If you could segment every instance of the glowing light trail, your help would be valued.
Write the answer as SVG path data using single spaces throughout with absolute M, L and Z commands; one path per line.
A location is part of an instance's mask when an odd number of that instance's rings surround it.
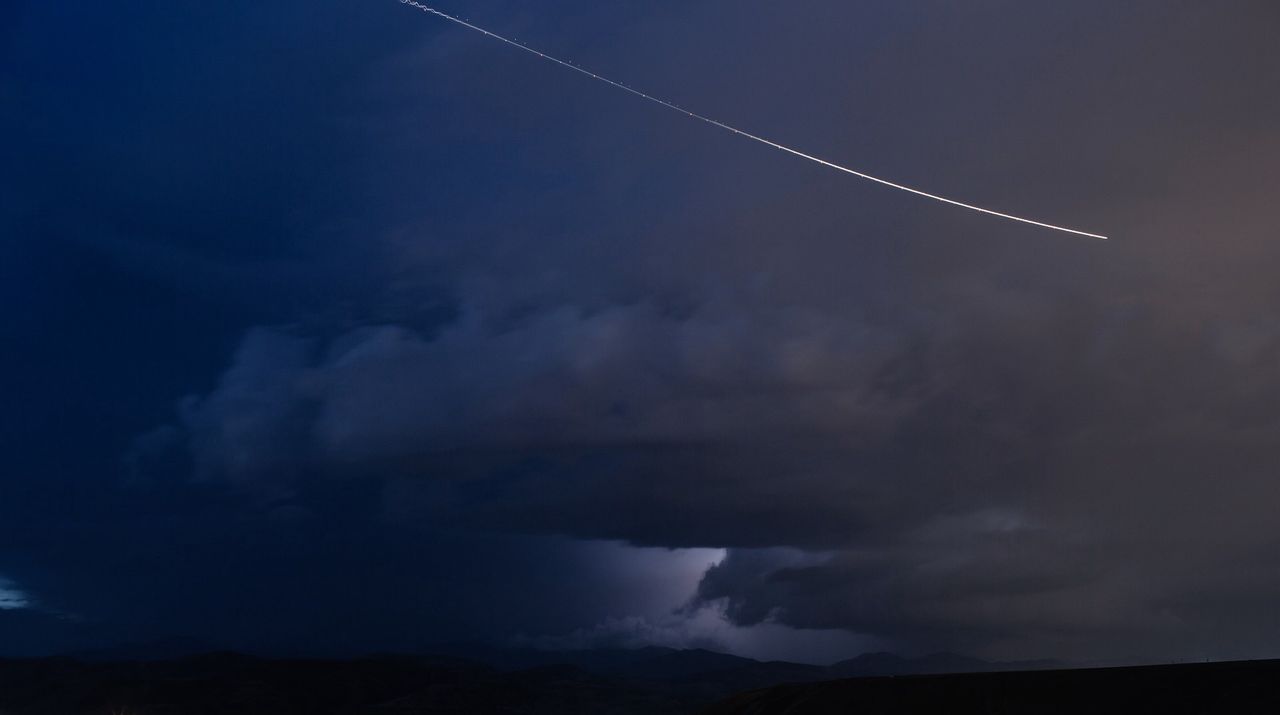
M 1107 236 L 1033 220 L 966 203 L 927 192 L 845 167 L 744 131 L 628 86 L 537 50 L 512 39 L 505 37 L 413 0 L 399 0 L 399 2 L 455 23 L 564 67 L 642 98 L 751 140 L 860 178 L 923 197 L 985 214 L 1061 232 L 1105 240 Z

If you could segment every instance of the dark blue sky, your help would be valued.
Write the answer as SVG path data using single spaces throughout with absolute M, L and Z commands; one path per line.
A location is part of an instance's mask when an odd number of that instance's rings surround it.
M 1280 71 L 1269 36 L 1280 17 L 1272 2 L 834 2 L 466 2 L 441 8 L 708 115 L 839 162 L 964 200 L 1114 236 L 1105 244 L 1001 222 L 867 184 L 710 128 L 393 2 L 17 4 L 0 24 L 0 129 L 7 138 L 0 178 L 0 441 L 0 653 L 40 653 L 183 634 L 232 647 L 346 654 L 470 638 L 559 646 L 622 644 L 710 645 L 753 655 L 823 660 L 870 648 L 955 649 L 993 657 L 1242 657 L 1280 655 L 1274 471 L 1280 455 L 1280 299 L 1274 197 L 1280 186 Z

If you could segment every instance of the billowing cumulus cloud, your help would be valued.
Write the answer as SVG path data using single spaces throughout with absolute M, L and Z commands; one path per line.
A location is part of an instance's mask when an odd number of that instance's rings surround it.
M 394 324 L 362 328 L 322 344 L 278 330 L 257 330 L 248 335 L 213 393 L 183 403 L 181 415 L 202 478 L 288 479 L 292 473 L 281 461 L 300 460 L 315 464 L 420 458 L 451 451 L 584 449 L 646 444 L 680 446 L 743 444 L 793 433 L 802 438 L 835 432 L 850 446 L 882 432 L 904 411 L 903 398 L 884 394 L 875 381 L 894 349 L 886 337 L 870 329 L 797 311 L 763 315 L 669 314 L 644 304 L 589 311 L 569 305 L 497 326 L 469 314 L 429 338 Z

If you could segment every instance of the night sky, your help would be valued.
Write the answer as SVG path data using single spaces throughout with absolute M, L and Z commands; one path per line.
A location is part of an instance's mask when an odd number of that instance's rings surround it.
M 707 115 L 825 158 L 969 202 L 1110 235 L 1108 243 L 1010 223 L 889 190 L 735 137 L 390 0 L 51 3 L 18 0 L 0 18 L 0 654 L 47 654 L 179 636 L 259 652 L 345 655 L 477 640 L 552 648 L 663 645 L 823 663 L 872 650 L 965 652 L 979 657 L 1168 660 L 1280 656 L 1280 5 L 1274 1 L 756 0 L 441 0 L 440 8 Z

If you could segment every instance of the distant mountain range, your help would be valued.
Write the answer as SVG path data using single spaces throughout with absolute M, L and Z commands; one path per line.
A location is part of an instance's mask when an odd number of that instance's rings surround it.
M 548 650 L 507 648 L 473 644 L 452 644 L 439 647 L 430 652 L 480 663 L 508 671 L 556 665 L 570 665 L 596 675 L 642 679 L 675 680 L 693 678 L 735 679 L 744 682 L 803 682 L 841 678 L 896 676 L 953 673 L 1001 672 L 1020 670 L 1041 670 L 1067 667 L 1063 662 L 1050 660 L 991 661 L 945 652 L 916 657 L 907 657 L 885 652 L 868 653 L 827 666 L 780 661 L 763 661 L 702 649 L 677 649 L 653 646 L 633 649 Z
M 567 650 L 549 650 L 505 647 L 478 643 L 450 643 L 424 649 L 422 654 L 478 664 L 507 672 L 555 666 L 571 666 L 594 675 L 640 679 L 669 680 L 732 673 L 748 674 L 763 681 L 786 682 L 841 678 L 1055 669 L 1066 667 L 1064 663 L 1052 660 L 988 661 L 958 654 L 942 652 L 918 657 L 908 657 L 886 652 L 867 653 L 827 666 L 778 661 L 763 661 L 702 649 L 678 649 L 663 647 Z M 229 651 L 208 642 L 190 638 L 172 638 L 155 641 L 68 653 L 65 657 L 86 662 L 163 661 Z M 260 653 L 251 655 L 270 658 L 273 654 Z M 405 657 L 401 653 L 384 657 Z
M 1057 713 L 1061 712 L 1280 713 L 1280 661 L 1067 670 L 1053 661 L 991 662 L 947 652 L 911 658 L 889 653 L 869 653 L 828 666 L 757 660 L 701 649 L 646 648 L 551 651 L 462 644 L 436 646 L 423 655 L 386 655 L 347 659 L 263 657 L 215 650 L 208 643 L 187 639 L 171 639 L 47 658 L 0 659 L 0 713 L 7 715 L 367 715 L 424 715 L 428 713 L 482 713 L 520 715 L 765 715 L 772 712 L 805 713 Z
M 828 666 L 750 659 L 702 649 L 643 648 L 554 651 L 461 644 L 433 647 L 428 655 L 384 655 L 351 659 L 275 658 L 214 651 L 209 644 L 188 639 L 173 639 L 40 659 L 0 659 L 0 713 L 10 715 L 104 715 L 115 711 L 139 715 L 329 715 L 457 713 L 483 712 L 534 715 L 745 713 L 793 712 L 983 712 L 981 704 L 993 698 L 1052 706 L 1054 683 L 1080 683 L 1081 688 L 1139 696 L 1148 677 L 1166 687 L 1182 686 L 1174 673 L 1190 673 L 1204 681 L 1195 687 L 1215 698 L 1232 696 L 1231 679 L 1240 673 L 1252 689 L 1276 673 L 1276 664 L 1261 669 L 1223 668 L 1132 670 L 1132 675 L 1090 676 L 1098 670 L 1064 670 L 1052 661 L 991 662 L 948 652 L 909 658 L 889 653 L 869 653 Z M 977 698 L 973 709 L 947 709 L 943 704 Z M 924 710 L 903 709 L 893 703 L 917 702 Z M 1051 708 L 1002 710 L 1010 712 L 1060 712 Z M 802 709 L 812 703 L 827 704 L 812 710 Z M 1256 697 L 1251 689 L 1240 697 Z
M 454 667 L 494 673 L 497 678 L 515 678 L 525 684 L 547 679 L 560 683 L 611 683 L 613 688 L 625 682 L 627 687 L 705 703 L 737 692 L 788 683 L 808 683 L 845 678 L 1010 671 L 1062 667 L 1053 661 L 993 662 L 945 652 L 915 658 L 886 653 L 868 653 L 828 666 L 778 661 L 763 661 L 702 649 L 678 649 L 658 647 L 553 651 L 456 642 L 425 649 L 425 655 L 374 655 L 372 661 L 410 663 L 425 667 Z M 74 653 L 66 657 L 81 663 L 171 663 L 184 661 L 237 669 L 262 660 L 316 661 L 308 658 L 264 658 L 224 652 L 209 643 L 193 639 L 177 638 Z M 365 658 L 336 662 L 363 662 L 371 659 Z
M 175 637 L 159 640 L 68 652 L 63 657 L 86 662 L 162 661 L 221 652 L 228 650 L 205 641 L 192 638 Z
M 880 652 L 864 654 L 829 666 L 826 670 L 829 677 L 840 678 L 895 676 L 955 673 L 1007 672 L 1012 671 L 1056 669 L 1066 667 L 1061 661 L 1047 660 L 1035 660 L 992 662 L 953 653 L 937 653 L 914 658 L 903 657 L 891 653 Z

